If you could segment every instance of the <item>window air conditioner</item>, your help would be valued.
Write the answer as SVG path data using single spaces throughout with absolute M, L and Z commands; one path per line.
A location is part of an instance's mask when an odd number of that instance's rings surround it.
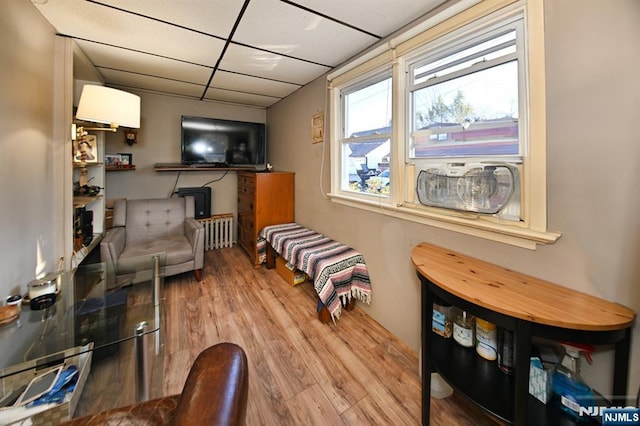
M 496 214 L 508 205 L 515 193 L 519 194 L 519 170 L 517 165 L 505 163 L 445 163 L 420 171 L 417 178 L 416 187 L 419 202 L 424 205 L 477 213 L 490 214 Z

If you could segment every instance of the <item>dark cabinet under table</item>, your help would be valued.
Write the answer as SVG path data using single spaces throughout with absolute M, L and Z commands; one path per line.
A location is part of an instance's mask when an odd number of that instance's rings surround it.
M 559 424 L 559 413 L 549 404 L 545 405 L 528 394 L 529 366 L 533 337 L 602 345 L 615 344 L 613 383 L 614 406 L 625 406 L 624 396 L 627 392 L 631 326 L 636 315 L 633 311 L 619 304 L 611 302 L 426 243 L 421 243 L 412 250 L 412 260 L 422 285 L 421 307 L 422 335 L 422 376 L 423 380 L 422 403 L 422 422 L 429 425 L 431 372 L 437 372 L 456 389 L 496 416 L 516 425 L 535 424 Z M 431 331 L 432 308 L 435 297 L 503 328 L 514 331 L 515 371 L 513 375 L 504 374 L 495 363 L 481 358 L 474 350 L 457 345 L 452 339 L 445 339 Z

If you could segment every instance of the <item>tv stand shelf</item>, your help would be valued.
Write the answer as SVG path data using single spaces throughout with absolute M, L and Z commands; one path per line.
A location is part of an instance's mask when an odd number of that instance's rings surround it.
M 612 401 L 615 406 L 627 406 L 624 397 L 627 391 L 631 328 L 636 314 L 623 306 L 445 249 L 422 242 L 412 250 L 411 258 L 422 284 L 421 308 L 422 334 L 422 376 L 423 382 L 422 411 L 422 424 L 429 424 L 430 412 L 430 384 L 432 372 L 437 372 L 455 388 L 486 410 L 506 421 L 519 425 L 532 424 L 558 424 L 560 413 L 552 404 L 544 405 L 528 394 L 529 362 L 533 337 L 602 345 L 615 344 L 615 350 L 612 393 L 617 398 Z M 463 348 L 450 339 L 444 339 L 431 331 L 433 302 L 436 297 L 501 327 L 514 331 L 515 373 L 509 377 L 498 368 L 497 363 L 484 360 L 473 349 Z
M 154 171 L 158 172 L 175 171 L 255 171 L 254 167 L 227 166 L 211 165 L 184 165 L 180 163 L 156 163 L 154 166 Z

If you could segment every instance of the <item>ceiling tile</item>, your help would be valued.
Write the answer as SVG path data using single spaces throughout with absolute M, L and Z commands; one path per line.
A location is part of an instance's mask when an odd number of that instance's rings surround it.
M 232 40 L 275 52 L 304 59 L 324 65 L 335 66 L 352 56 L 354 51 L 362 51 L 379 39 L 364 33 L 282 2 L 278 0 L 252 0 Z
M 100 69 L 101 73 L 105 76 L 109 86 L 116 86 L 125 88 L 146 90 L 159 92 L 167 94 L 180 95 L 196 98 L 200 98 L 204 92 L 205 86 L 146 76 L 127 73 L 109 69 Z
M 77 43 L 95 66 L 101 69 L 106 68 L 164 78 L 205 85 L 210 77 L 213 68 L 201 66 L 157 56 L 118 48 L 79 40 Z
M 188 28 L 205 33 L 225 38 L 229 35 L 245 0 L 226 0 L 222 1 L 202 0 L 134 0 L 102 0 L 101 3 L 128 11 L 157 19 L 171 24 Z
M 283 56 L 241 46 L 234 45 L 230 45 L 222 61 L 220 68 L 224 70 L 242 73 L 275 80 L 297 84 L 305 84 L 317 77 L 330 70 L 330 68 L 293 59 Z
M 212 87 L 217 88 L 223 88 L 250 93 L 275 97 L 279 98 L 283 98 L 301 87 L 301 85 L 290 84 L 248 76 L 240 74 L 232 73 L 218 70 L 212 81 Z
M 36 5 L 47 17 L 59 33 L 81 39 L 100 42 L 106 44 L 191 62 L 203 65 L 214 65 L 218 58 L 224 46 L 224 41 L 192 31 L 168 25 L 132 14 L 124 13 L 111 8 L 80 0 L 65 0 Z
M 447 0 L 363 0 L 359 1 L 329 0 L 293 0 L 298 4 L 372 33 L 384 37 L 415 20 L 419 18 Z
M 211 100 L 257 106 L 266 108 L 279 101 L 281 99 L 272 97 L 251 94 L 210 88 L 207 91 L 205 98 Z

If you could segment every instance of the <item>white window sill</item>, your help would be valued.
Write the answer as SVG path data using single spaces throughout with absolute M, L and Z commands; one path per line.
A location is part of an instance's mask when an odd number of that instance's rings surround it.
M 507 244 L 532 250 L 536 250 L 537 244 L 550 244 L 555 242 L 562 234 L 549 231 L 541 231 L 530 229 L 521 224 L 502 222 L 481 215 L 458 212 L 447 214 L 440 213 L 438 209 L 433 209 L 414 207 L 407 205 L 391 205 L 388 199 L 375 197 L 364 199 L 337 193 L 330 193 L 329 196 L 332 201 L 339 204 L 418 223 Z

